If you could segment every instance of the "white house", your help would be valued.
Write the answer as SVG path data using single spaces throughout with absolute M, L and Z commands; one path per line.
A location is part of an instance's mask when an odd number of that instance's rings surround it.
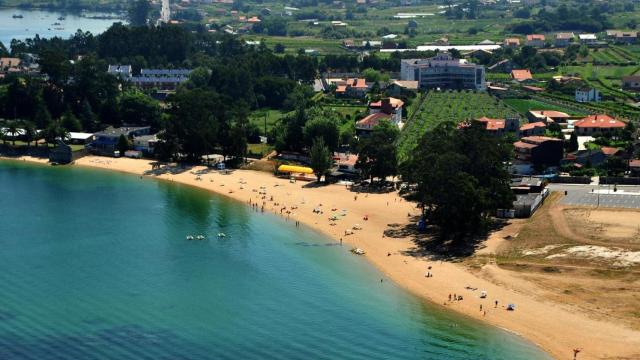
M 589 46 L 594 44 L 597 42 L 597 38 L 595 34 L 579 34 L 579 39 L 581 44 Z
M 601 101 L 601 96 L 598 90 L 594 88 L 577 88 L 575 91 L 575 100 L 578 102 L 597 102 Z

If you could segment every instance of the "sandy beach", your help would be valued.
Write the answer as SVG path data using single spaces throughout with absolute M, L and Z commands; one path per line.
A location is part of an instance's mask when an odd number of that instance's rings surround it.
M 419 213 L 414 204 L 404 201 L 397 193 L 377 194 L 357 194 L 341 185 L 316 186 L 307 182 L 292 183 L 263 172 L 239 170 L 225 174 L 199 167 L 176 171 L 166 171 L 162 168 L 153 170 L 151 161 L 122 158 L 106 158 L 89 156 L 77 160 L 75 165 L 125 172 L 151 178 L 177 182 L 216 192 L 247 204 L 255 204 L 266 211 L 280 214 L 295 227 L 296 220 L 324 233 L 336 241 L 344 243 L 345 252 L 355 246 L 367 251 L 364 257 L 376 266 L 391 280 L 415 294 L 436 304 L 487 323 L 519 334 L 542 348 L 558 359 L 572 359 L 575 347 L 582 349 L 577 359 L 640 359 L 640 333 L 616 323 L 591 318 L 588 313 L 569 304 L 551 303 L 536 295 L 536 286 L 506 276 L 498 283 L 479 278 L 461 265 L 450 262 L 436 261 L 406 254 L 416 246 L 409 237 L 386 237 L 383 232 L 398 225 L 403 226 L 409 222 L 408 214 L 415 215 Z M 463 295 L 463 301 L 449 301 L 449 294 Z M 515 311 L 507 311 L 505 306 L 510 303 L 518 305 Z M 362 229 L 353 231 L 352 235 L 344 235 L 358 223 Z M 334 213 L 345 214 L 334 221 L 329 219 Z M 487 291 L 488 297 L 480 299 L 480 291 Z M 25 161 L 46 162 L 36 159 L 24 157 Z M 320 209 L 322 213 L 316 213 L 313 209 Z M 424 276 L 429 271 L 433 277 Z

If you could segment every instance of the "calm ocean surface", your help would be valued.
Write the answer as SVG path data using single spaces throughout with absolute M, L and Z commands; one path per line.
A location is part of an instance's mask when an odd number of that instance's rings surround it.
M 37 34 L 43 38 L 48 38 L 56 36 L 66 38 L 73 34 L 79 29 L 83 31 L 89 31 L 96 35 L 106 30 L 113 23 L 121 20 L 93 19 L 70 14 L 37 10 L 31 10 L 9 9 L 0 9 L 0 40 L 8 50 L 12 39 L 23 40 L 27 38 L 33 38 Z M 13 15 L 22 15 L 24 18 L 13 18 Z M 90 13 L 86 15 L 106 15 L 98 13 Z M 63 21 L 57 19 L 62 16 L 66 18 Z M 60 25 L 52 25 L 55 23 L 60 23 Z
M 69 167 L 47 167 L 0 160 L 0 360 L 27 359 L 359 359 L 550 359 L 543 352 L 513 335 L 429 306 L 387 281 L 380 283 L 381 274 L 361 257 L 353 256 L 321 235 L 305 228 L 298 229 L 277 217 L 254 213 L 242 204 L 189 187 L 120 174 Z M 206 241 L 186 241 L 186 234 L 208 234 Z M 215 237 L 219 231 L 228 234 L 223 240 Z

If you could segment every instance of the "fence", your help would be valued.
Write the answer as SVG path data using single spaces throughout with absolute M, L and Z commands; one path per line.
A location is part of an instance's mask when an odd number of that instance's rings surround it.
M 640 185 L 640 177 L 600 177 L 600 184 L 613 185 L 613 184 L 622 185 Z
M 552 178 L 551 177 L 550 182 L 555 183 L 560 183 L 579 184 L 589 184 L 591 183 L 591 179 L 590 177 L 578 176 L 557 176 L 559 177 Z

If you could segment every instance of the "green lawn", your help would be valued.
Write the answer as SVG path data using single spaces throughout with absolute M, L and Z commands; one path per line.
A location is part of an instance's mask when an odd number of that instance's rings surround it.
M 266 128 L 268 133 L 277 122 L 278 120 L 287 114 L 279 110 L 260 109 L 255 111 L 249 115 L 249 122 L 256 125 L 260 128 L 261 132 L 260 133 L 264 136 L 265 122 L 266 117 Z
M 399 153 L 402 158 L 414 148 L 423 134 L 441 122 L 450 121 L 458 123 L 466 120 L 470 120 L 485 116 L 493 118 L 503 118 L 510 115 L 516 115 L 515 111 L 507 106 L 498 99 L 485 92 L 463 91 L 444 91 L 442 92 L 432 91 L 427 94 L 420 113 L 416 114 L 415 118 L 405 126 L 401 134 L 399 142 Z
M 510 106 L 522 114 L 526 114 L 530 110 L 552 110 L 564 112 L 569 114 L 573 116 L 580 116 L 587 115 L 584 113 L 578 113 L 573 110 L 564 107 L 551 104 L 536 100 L 530 99 L 506 99 L 502 101 L 507 105 Z

